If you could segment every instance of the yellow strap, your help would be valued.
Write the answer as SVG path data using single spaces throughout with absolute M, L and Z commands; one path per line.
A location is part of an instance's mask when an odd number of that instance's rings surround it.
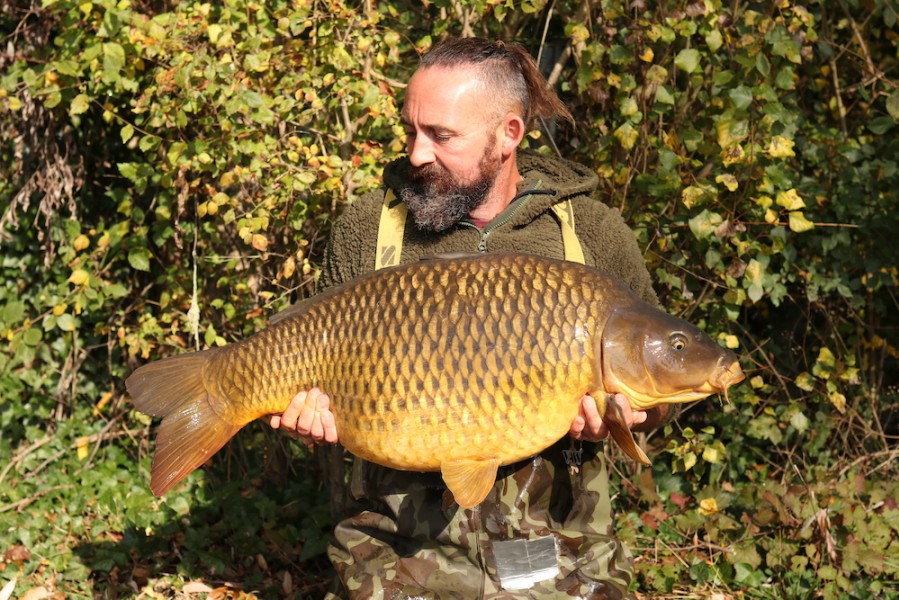
M 574 214 L 572 205 L 570 199 L 564 203 L 552 205 L 552 209 L 560 221 L 564 250 L 564 254 L 565 260 L 582 264 L 586 264 L 584 252 L 575 232 Z
M 377 249 L 375 259 L 375 270 L 399 264 L 402 249 L 404 232 L 408 209 L 404 202 L 398 201 L 393 190 L 388 188 L 386 192 L 380 218 L 377 241 Z
M 376 270 L 399 264 L 403 243 L 403 237 L 408 211 L 406 204 L 397 200 L 395 193 L 389 187 L 386 192 L 380 216 L 375 263 Z M 574 227 L 574 213 L 570 200 L 560 204 L 553 204 L 552 209 L 560 223 L 563 242 L 565 260 L 585 264 L 585 257 L 582 246 L 577 238 Z

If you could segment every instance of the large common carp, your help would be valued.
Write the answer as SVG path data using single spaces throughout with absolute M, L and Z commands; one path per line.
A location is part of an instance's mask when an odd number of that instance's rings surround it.
M 493 485 L 498 467 L 532 456 L 564 436 L 578 412 L 581 396 L 591 393 L 614 438 L 630 456 L 649 464 L 606 395 L 623 392 L 635 409 L 696 400 L 724 390 L 744 378 L 736 357 L 694 326 L 637 299 L 624 284 L 592 268 L 569 262 L 524 255 L 492 253 L 438 258 L 377 271 L 313 297 L 279 314 L 270 326 L 238 343 L 161 360 L 140 367 L 125 382 L 138 410 L 163 419 L 159 427 L 151 479 L 151 491 L 161 496 L 208 459 L 247 423 L 264 415 L 283 411 L 297 392 L 317 386 L 329 395 L 342 445 L 359 457 L 394 469 L 440 472 L 459 505 L 478 505 Z

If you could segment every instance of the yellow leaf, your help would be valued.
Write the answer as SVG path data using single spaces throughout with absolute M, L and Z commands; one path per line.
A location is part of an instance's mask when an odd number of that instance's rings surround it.
M 65 313 L 66 309 L 66 305 L 62 304 L 58 304 L 52 309 L 52 313 L 53 315 L 58 317 Z
M 801 209 L 805 207 L 805 204 L 794 188 L 791 188 L 790 190 L 778 192 L 776 199 L 776 203 L 788 210 L 793 211 Z
M 93 409 L 94 416 L 98 416 L 105 407 L 113 397 L 113 391 L 105 391 L 101 396 L 97 403 Z
M 83 234 L 79 234 L 73 241 L 73 246 L 76 251 L 80 251 L 85 249 L 89 246 L 90 242 L 89 238 Z
M 683 203 L 686 208 L 692 208 L 703 195 L 706 192 L 701 188 L 697 186 L 689 186 L 683 190 L 681 194 Z
M 797 233 L 801 233 L 812 229 L 816 226 L 813 222 L 808 220 L 801 211 L 791 211 L 789 214 L 789 226 L 791 230 Z
M 654 58 L 654 53 L 652 48 L 646 48 L 643 53 L 638 57 L 645 62 L 652 62 Z
M 221 25 L 213 24 L 209 26 L 207 31 L 208 33 L 209 39 L 212 44 L 216 44 L 218 40 L 222 30 Z
M 710 445 L 711 446 L 706 446 L 703 450 L 703 459 L 707 462 L 718 464 L 721 462 L 720 452 L 718 448 Z
M 252 235 L 251 244 L 256 250 L 263 251 L 267 251 L 268 242 L 267 238 L 263 235 L 257 233 Z
M 728 173 L 729 174 L 723 174 L 716 177 L 716 183 L 723 183 L 728 190 L 732 192 L 737 190 L 738 186 L 738 181 L 733 175 Z
M 725 343 L 726 347 L 730 349 L 734 349 L 739 348 L 739 341 L 736 335 L 727 335 L 725 339 Z
M 76 449 L 78 460 L 82 461 L 86 459 L 89 453 L 89 446 L 90 442 L 88 437 L 79 437 L 76 443 Z
M 765 151 L 770 158 L 783 158 L 796 156 L 793 148 L 794 146 L 794 141 L 782 136 L 774 136 L 769 142 L 768 146 Z
M 721 151 L 721 155 L 724 166 L 728 166 L 744 162 L 745 158 L 745 152 L 740 145 L 735 145 Z
M 842 393 L 836 392 L 831 392 L 829 395 L 829 399 L 831 403 L 841 414 L 845 413 L 846 407 L 846 397 Z
M 762 195 L 754 199 L 754 202 L 763 208 L 770 208 L 773 204 L 773 199 L 766 195 Z
M 717 502 L 715 498 L 705 498 L 700 501 L 700 506 L 698 512 L 702 515 L 710 515 L 718 512 L 718 507 Z
M 74 270 L 70 276 L 68 282 L 73 284 L 79 286 L 86 284 L 89 278 L 88 272 L 84 270 L 79 268 Z
M 627 151 L 631 150 L 634 146 L 639 136 L 638 131 L 628 123 L 626 123 L 614 131 L 613 135 L 619 142 L 623 149 Z

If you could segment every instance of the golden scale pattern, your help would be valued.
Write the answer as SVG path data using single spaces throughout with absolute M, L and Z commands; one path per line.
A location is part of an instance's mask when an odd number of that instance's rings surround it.
M 289 318 L 245 341 L 227 347 L 216 373 L 223 395 L 265 408 L 264 413 L 281 411 L 297 391 L 317 385 L 329 393 L 343 444 L 356 455 L 398 468 L 439 468 L 441 461 L 456 458 L 481 458 L 522 446 L 521 459 L 532 453 L 536 437 L 548 445 L 563 435 L 577 412 L 577 400 L 591 387 L 595 365 L 590 332 L 608 305 L 590 271 L 526 260 L 519 256 L 490 270 L 474 262 L 422 262 L 418 268 L 390 272 L 390 276 L 366 280 L 352 292 L 333 296 L 329 302 L 313 304 L 301 318 Z M 551 395 L 535 400 L 534 389 L 553 390 Z M 440 427 L 439 419 L 449 420 L 453 427 Z

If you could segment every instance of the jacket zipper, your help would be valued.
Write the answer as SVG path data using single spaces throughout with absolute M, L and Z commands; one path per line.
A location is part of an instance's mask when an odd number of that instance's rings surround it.
M 478 231 L 479 237 L 479 241 L 477 247 L 478 252 L 483 253 L 488 252 L 487 240 L 491 233 L 495 230 L 501 227 L 510 221 L 530 200 L 531 195 L 536 190 L 532 190 L 527 193 L 501 221 L 488 225 L 482 230 L 472 223 L 467 221 L 461 221 L 461 223 Z M 551 191 L 543 192 L 541 189 L 538 193 L 555 193 Z

